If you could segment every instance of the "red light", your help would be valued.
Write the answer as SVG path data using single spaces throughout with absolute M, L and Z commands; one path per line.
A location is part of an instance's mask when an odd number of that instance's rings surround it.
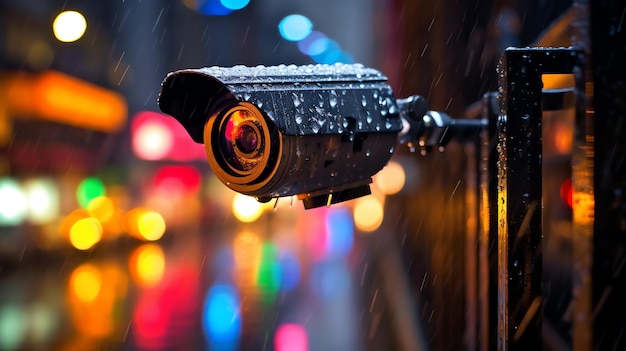
M 178 161 L 205 160 L 206 157 L 203 145 L 194 142 L 190 137 L 186 131 L 176 120 L 171 117 L 160 113 L 148 111 L 143 111 L 136 114 L 133 118 L 131 124 L 132 139 L 133 151 L 137 157 L 147 160 L 155 160 L 168 159 Z
M 573 189 L 572 182 L 571 178 L 566 178 L 561 185 L 560 190 L 560 196 L 564 203 L 568 205 L 571 208 L 573 204 Z
M 179 165 L 170 165 L 159 168 L 156 172 L 153 179 L 153 186 L 157 192 L 167 194 L 192 194 L 198 191 L 201 183 L 201 174 L 197 169 L 191 166 Z

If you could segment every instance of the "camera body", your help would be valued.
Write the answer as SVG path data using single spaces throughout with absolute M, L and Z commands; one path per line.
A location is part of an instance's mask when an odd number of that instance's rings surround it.
M 297 195 L 307 209 L 340 202 L 368 194 L 372 176 L 384 167 L 394 152 L 403 125 L 392 89 L 386 82 L 387 78 L 378 71 L 358 64 L 335 64 L 298 66 L 217 67 L 181 70 L 168 74 L 162 84 L 162 90 L 158 100 L 161 110 L 177 119 L 196 142 L 204 144 L 208 161 L 214 173 L 222 182 L 235 191 L 252 196 L 263 202 L 279 197 Z

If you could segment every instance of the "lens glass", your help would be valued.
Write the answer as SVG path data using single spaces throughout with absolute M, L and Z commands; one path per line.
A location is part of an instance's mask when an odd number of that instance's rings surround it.
M 260 137 L 257 132 L 256 129 L 249 125 L 245 124 L 236 129 L 235 136 L 235 143 L 238 149 L 244 153 L 248 154 L 254 152 L 257 148 Z
M 257 114 L 242 107 L 239 107 L 226 114 L 224 121 L 220 129 L 220 134 L 222 155 L 228 164 L 236 171 L 250 171 L 260 163 L 263 153 L 264 142 L 262 131 L 262 125 Z

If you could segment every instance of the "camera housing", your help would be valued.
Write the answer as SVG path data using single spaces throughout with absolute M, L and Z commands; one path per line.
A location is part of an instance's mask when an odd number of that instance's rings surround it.
M 392 89 L 386 82 L 387 78 L 378 71 L 358 64 L 325 64 L 299 66 L 291 65 L 249 67 L 245 66 L 200 68 L 179 70 L 168 74 L 164 80 L 158 102 L 160 109 L 178 120 L 196 142 L 204 144 L 209 164 L 218 179 L 235 191 L 252 196 L 263 202 L 280 197 L 297 195 L 307 209 L 332 204 L 370 194 L 371 177 L 384 167 L 394 152 L 403 125 Z

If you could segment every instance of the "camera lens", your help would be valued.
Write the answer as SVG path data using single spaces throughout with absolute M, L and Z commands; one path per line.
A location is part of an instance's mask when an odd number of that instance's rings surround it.
M 242 152 L 248 154 L 252 153 L 257 150 L 257 146 L 259 142 L 260 137 L 255 129 L 248 125 L 242 125 L 237 129 L 235 139 L 235 143 L 238 149 Z
M 261 123 L 256 114 L 247 109 L 237 108 L 230 110 L 225 116 L 223 122 L 220 127 L 219 138 L 221 141 L 221 155 L 235 173 L 247 172 L 251 170 L 259 164 L 262 158 L 264 150 L 264 138 L 261 132 Z

